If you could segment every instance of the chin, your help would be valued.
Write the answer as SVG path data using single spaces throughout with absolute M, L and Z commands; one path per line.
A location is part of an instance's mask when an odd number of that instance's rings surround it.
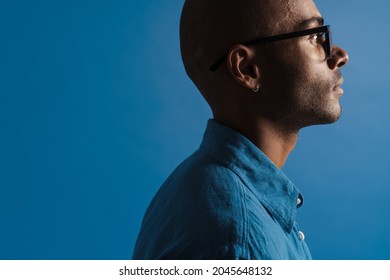
M 341 115 L 341 107 L 338 103 L 338 106 L 335 106 L 329 110 L 326 111 L 320 110 L 317 111 L 312 114 L 308 115 L 305 119 L 302 119 L 301 126 L 301 127 L 305 127 L 315 125 L 319 125 L 330 124 L 334 123 L 340 119 Z
M 337 102 L 337 106 L 336 104 L 333 109 L 330 113 L 329 115 L 331 123 L 334 123 L 335 122 L 341 117 L 342 113 L 342 108 L 339 102 Z
M 340 105 L 338 106 L 333 110 L 325 112 L 317 118 L 317 123 L 315 124 L 330 124 L 334 123 L 339 120 L 339 119 L 341 116 L 341 107 Z
M 318 115 L 319 119 L 322 124 L 328 124 L 336 122 L 340 117 L 342 113 L 342 108 L 338 100 L 334 102 L 333 102 L 327 106 L 325 106 L 323 107 L 327 109 L 325 110 L 318 110 Z

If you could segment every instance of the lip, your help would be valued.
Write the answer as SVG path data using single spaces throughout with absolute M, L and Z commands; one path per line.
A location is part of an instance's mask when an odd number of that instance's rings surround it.
M 340 80 L 333 89 L 333 91 L 334 91 L 340 95 L 341 95 L 345 92 L 344 91 L 341 87 L 341 86 L 344 81 L 342 77 Z

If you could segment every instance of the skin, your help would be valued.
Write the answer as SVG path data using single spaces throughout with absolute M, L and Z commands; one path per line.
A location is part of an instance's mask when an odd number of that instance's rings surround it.
M 202 59 L 206 60 L 204 65 L 211 65 L 206 53 L 211 53 L 214 59 L 219 57 L 214 52 L 224 53 L 213 47 L 203 49 L 204 56 L 192 60 L 199 62 L 196 66 L 185 61 L 186 52 L 181 48 L 187 71 L 210 105 L 215 120 L 232 128 L 244 135 L 270 158 L 275 165 L 282 168 L 297 142 L 299 129 L 311 125 L 331 123 L 337 121 L 341 114 L 341 106 L 339 100 L 343 92 L 340 86 L 343 81 L 339 69 L 348 62 L 348 55 L 342 48 L 332 45 L 332 58 L 325 59 L 322 46 L 315 36 L 306 36 L 284 41 L 250 47 L 239 44 L 231 44 L 226 61 L 214 74 L 202 68 Z M 258 9 L 263 29 L 259 31 L 258 25 L 250 31 L 254 33 L 259 32 L 262 37 L 316 27 L 322 24 L 319 20 L 322 16 L 312 0 L 274 0 L 272 1 L 252 1 L 253 9 Z M 230 37 L 226 31 L 221 41 L 222 45 L 254 38 L 260 34 L 250 36 L 242 40 L 237 33 L 232 32 Z M 233 29 L 240 30 L 241 22 L 233 20 Z M 256 95 L 252 90 L 258 86 L 261 88 Z M 239 17 L 242 21 L 246 17 Z

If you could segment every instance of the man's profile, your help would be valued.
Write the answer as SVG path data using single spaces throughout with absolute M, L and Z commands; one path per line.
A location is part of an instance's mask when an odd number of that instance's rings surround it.
M 326 25 L 314 2 L 310 0 L 186 0 L 182 12 L 180 27 L 181 52 L 186 71 L 210 106 L 214 118 L 209 120 L 200 148 L 177 167 L 164 183 L 150 204 L 145 215 L 133 254 L 133 259 L 311 259 L 311 255 L 296 221 L 297 209 L 303 204 L 303 198 L 299 191 L 281 170 L 297 141 L 299 130 L 304 127 L 336 122 L 341 114 L 340 97 L 343 93 L 340 68 L 348 62 L 348 55 L 343 49 L 331 43 L 330 27 Z

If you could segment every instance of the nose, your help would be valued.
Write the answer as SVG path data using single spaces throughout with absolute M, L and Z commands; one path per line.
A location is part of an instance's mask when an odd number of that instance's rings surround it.
M 334 70 L 339 69 L 348 63 L 349 59 L 348 53 L 345 50 L 338 46 L 334 45 L 333 45 L 331 50 L 332 56 L 329 60 L 328 58 L 328 65 L 331 70 Z

